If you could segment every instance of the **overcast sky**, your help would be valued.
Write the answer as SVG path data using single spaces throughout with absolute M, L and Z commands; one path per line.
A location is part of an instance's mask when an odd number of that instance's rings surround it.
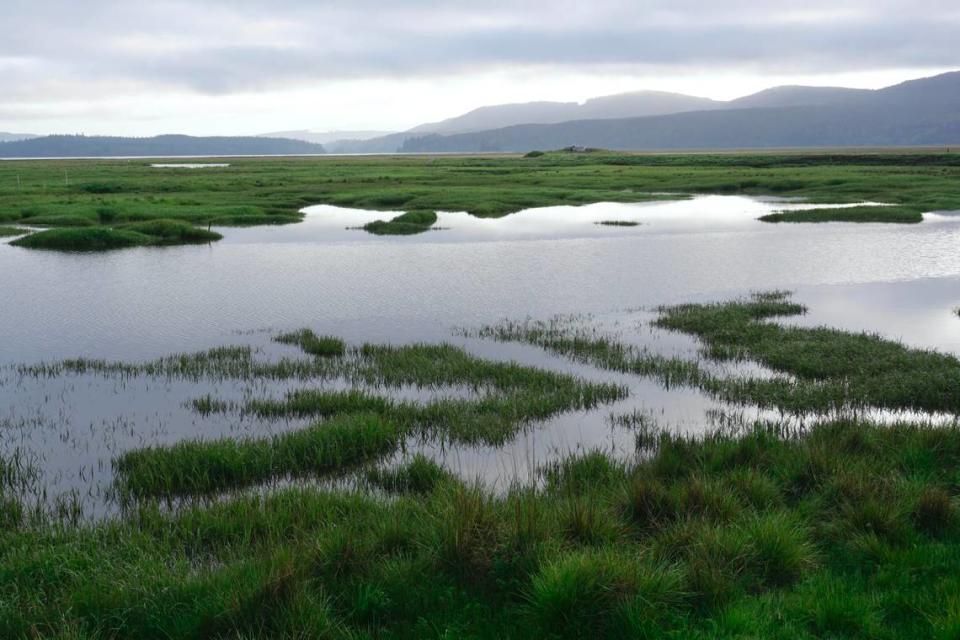
M 642 89 L 662 89 L 728 100 L 775 84 L 835 84 L 873 88 L 960 67 L 960 3 L 956 0 L 805 0 L 715 0 L 581 0 L 477 1 L 375 0 L 1 0 L 0 5 L 0 131 L 141 135 L 174 132 L 197 134 L 246 134 L 288 129 L 399 129 L 457 114 L 480 105 L 541 99 L 580 101 L 592 96 Z

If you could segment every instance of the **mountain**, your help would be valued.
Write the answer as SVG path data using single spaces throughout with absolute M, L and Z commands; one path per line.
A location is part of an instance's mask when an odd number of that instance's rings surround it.
M 395 153 L 410 138 L 416 135 L 408 133 L 395 133 L 384 136 L 370 139 L 352 139 L 336 140 L 324 145 L 329 153 L 350 153 L 354 154 L 375 153 Z
M 465 114 L 439 122 L 420 125 L 406 132 L 412 134 L 432 133 L 443 134 L 464 133 L 522 124 L 546 124 L 583 119 L 607 119 L 666 114 L 715 108 L 721 103 L 708 99 L 673 93 L 650 91 L 638 91 L 589 99 L 583 104 L 572 102 L 533 102 L 480 107 Z
M 911 81 L 883 89 L 866 91 L 792 87 L 763 92 L 709 110 L 633 118 L 578 120 L 553 124 L 529 124 L 455 135 L 431 135 L 408 139 L 401 148 L 402 152 L 499 151 L 520 151 L 561 148 L 572 145 L 627 150 L 662 149 L 933 145 L 960 143 L 960 71 Z
M 0 142 L 0 157 L 9 158 L 76 157 L 155 157 L 200 156 L 317 154 L 325 153 L 324 146 L 302 141 L 278 138 L 244 137 L 193 137 L 181 135 L 165 135 L 147 138 L 131 138 L 73 135 L 55 135 L 8 142 Z
M 870 96 L 873 92 L 869 90 L 829 87 L 785 86 L 781 86 L 764 90 L 757 93 L 733 100 L 726 103 L 727 108 L 762 108 L 804 106 L 811 106 L 847 103 Z
M 286 131 L 260 134 L 256 137 L 279 138 L 283 138 L 304 141 L 323 145 L 340 140 L 367 140 L 373 138 L 386 136 L 394 132 L 386 131 L 325 131 L 321 132 L 306 130 L 294 130 L 292 131 Z
M 12 133 L 6 132 L 0 132 L 0 143 L 30 139 L 31 138 L 35 138 L 39 136 L 32 134 Z

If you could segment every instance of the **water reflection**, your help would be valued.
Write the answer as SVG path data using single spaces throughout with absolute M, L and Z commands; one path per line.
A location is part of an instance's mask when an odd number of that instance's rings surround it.
M 274 382 L 188 381 L 84 375 L 37 378 L 19 376 L 10 364 L 79 356 L 134 361 L 228 344 L 252 344 L 270 358 L 287 348 L 270 343 L 272 332 L 304 327 L 344 337 L 350 343 L 374 342 L 451 341 L 485 358 L 510 359 L 628 385 L 631 398 L 600 410 L 564 414 L 522 434 L 508 448 L 468 447 L 409 441 L 407 451 L 424 451 L 465 476 L 504 480 L 533 477 L 536 467 L 560 453 L 599 447 L 631 455 L 635 434 L 608 421 L 609 414 L 641 412 L 671 430 L 700 431 L 740 413 L 745 420 L 771 416 L 756 409 L 724 407 L 693 389 L 664 389 L 654 381 L 578 365 L 525 345 L 495 343 L 458 336 L 453 329 L 528 317 L 544 318 L 565 313 L 587 314 L 626 341 L 673 355 L 695 355 L 697 346 L 690 338 L 650 329 L 648 308 L 658 304 L 728 298 L 759 289 L 788 288 L 812 313 L 785 321 L 875 331 L 910 344 L 960 353 L 960 319 L 950 312 L 960 301 L 960 217 L 930 213 L 920 225 L 767 225 L 755 218 L 775 210 L 810 206 L 802 203 L 720 196 L 668 202 L 551 207 L 486 221 L 459 213 L 440 213 L 439 230 L 412 237 L 376 237 L 350 228 L 390 214 L 325 207 L 310 208 L 305 223 L 287 226 L 221 230 L 226 239 L 210 246 L 135 249 L 98 255 L 33 252 L 0 245 L 0 289 L 4 298 L 0 329 L 0 452 L 30 462 L 51 497 L 75 489 L 88 511 L 110 513 L 104 493 L 112 478 L 111 458 L 130 448 L 196 437 L 259 435 L 302 426 L 304 421 L 272 422 L 233 413 L 198 416 L 187 402 L 207 393 L 238 404 L 250 397 L 277 396 L 300 383 Z M 602 227 L 593 222 L 612 219 L 641 222 L 637 227 Z

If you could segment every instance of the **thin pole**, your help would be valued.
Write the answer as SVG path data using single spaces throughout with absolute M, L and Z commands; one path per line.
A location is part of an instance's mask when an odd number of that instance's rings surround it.
M 22 191 L 21 177 L 18 173 L 17 177 L 18 191 Z

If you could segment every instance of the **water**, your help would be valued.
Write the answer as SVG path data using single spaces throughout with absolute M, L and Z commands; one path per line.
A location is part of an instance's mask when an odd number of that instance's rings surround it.
M 225 168 L 231 165 L 228 163 L 155 163 L 150 165 L 151 167 L 156 168 L 183 169 L 221 168 Z
M 531 347 L 460 337 L 455 330 L 499 321 L 570 313 L 585 314 L 625 339 L 666 352 L 692 355 L 698 345 L 686 337 L 651 330 L 644 322 L 651 314 L 636 309 L 666 303 L 730 298 L 756 289 L 791 288 L 812 313 L 788 321 L 874 331 L 909 344 L 960 353 L 960 319 L 951 312 L 960 302 L 960 217 L 933 213 L 920 225 L 840 224 L 802 225 L 758 223 L 757 216 L 806 204 L 713 195 L 681 201 L 541 208 L 494 220 L 477 219 L 462 213 L 440 213 L 437 230 L 408 237 L 374 237 L 354 227 L 393 214 L 314 206 L 302 225 L 220 230 L 225 240 L 208 246 L 133 249 L 103 254 L 70 254 L 28 251 L 0 244 L 0 288 L 4 302 L 0 330 L 0 455 L 16 454 L 38 469 L 38 481 L 51 497 L 73 490 L 88 511 L 110 513 L 105 491 L 112 479 L 111 458 L 129 448 L 199 437 L 266 433 L 303 426 L 228 415 L 198 416 L 185 403 L 206 393 L 229 399 L 281 394 L 296 383 L 193 383 L 145 378 L 123 379 L 91 375 L 37 379 L 20 377 L 10 365 L 81 356 L 136 361 L 228 344 L 255 344 L 268 356 L 295 351 L 270 343 L 272 332 L 308 327 L 352 342 L 452 341 L 483 357 L 515 360 L 629 385 L 632 397 L 612 407 L 563 415 L 522 434 L 506 448 L 442 446 L 435 443 L 409 443 L 464 475 L 496 479 L 534 477 L 536 467 L 558 454 L 593 447 L 630 451 L 634 434 L 607 421 L 609 413 L 645 412 L 670 429 L 702 431 L 729 409 L 693 390 L 664 390 L 654 382 L 574 364 Z M 628 220 L 641 223 L 634 227 L 596 226 L 599 220 Z

